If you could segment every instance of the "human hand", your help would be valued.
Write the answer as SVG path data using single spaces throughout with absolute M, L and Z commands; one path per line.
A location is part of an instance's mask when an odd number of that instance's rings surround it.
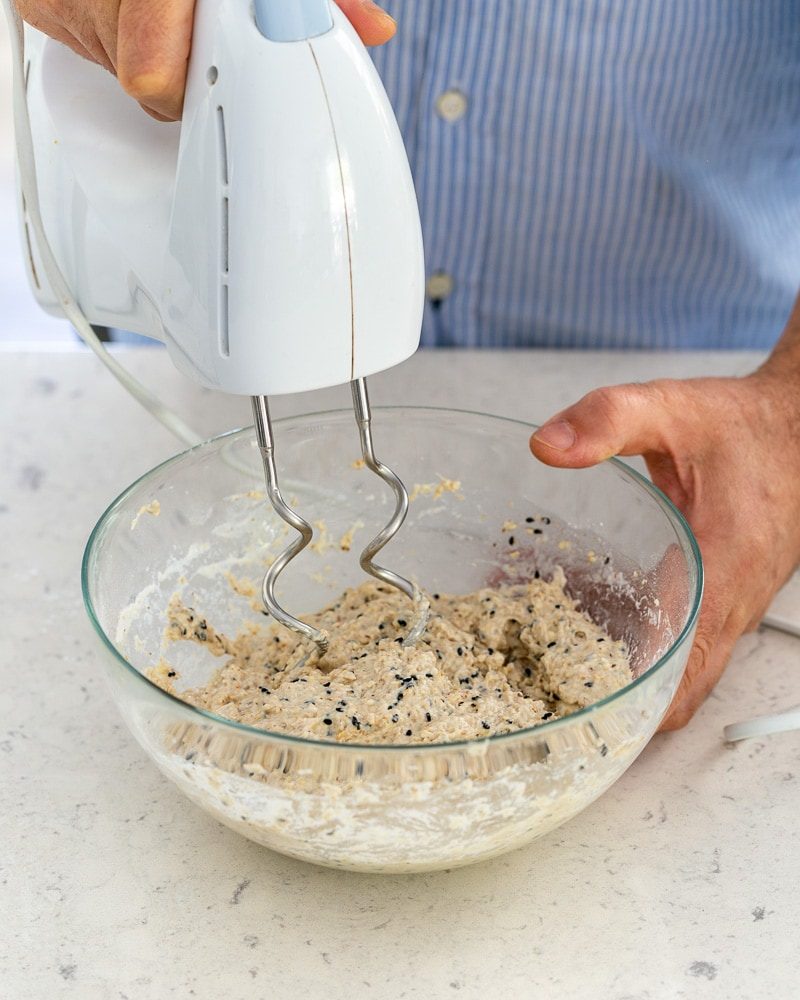
M 178 120 L 182 111 L 187 65 L 191 45 L 195 0 L 14 0 L 20 15 L 28 23 L 68 46 L 84 58 L 99 64 L 118 77 L 120 84 L 151 115 L 161 121 Z M 394 20 L 371 0 L 336 0 L 366 45 L 378 45 L 387 41 L 395 34 Z
M 741 633 L 755 629 L 774 595 L 800 562 L 800 375 L 774 358 L 757 372 L 744 378 L 709 378 L 679 381 L 665 380 L 598 389 L 549 420 L 530 440 L 533 454 L 548 465 L 566 468 L 589 467 L 613 455 L 643 455 L 655 484 L 684 512 L 699 542 L 705 569 L 705 594 L 694 643 L 683 679 L 661 728 L 678 729 L 688 722 L 718 680 Z

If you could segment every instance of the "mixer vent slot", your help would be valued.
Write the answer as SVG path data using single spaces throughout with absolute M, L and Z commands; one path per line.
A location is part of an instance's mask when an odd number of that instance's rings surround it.
M 229 174 L 227 141 L 224 110 L 222 106 L 217 106 L 216 112 L 219 180 L 222 191 L 220 210 L 220 255 L 219 322 L 219 349 L 223 357 L 230 357 L 229 324 L 229 290 L 228 286 L 229 264 L 229 201 L 227 190 Z
M 227 276 L 229 269 L 229 200 L 227 196 L 223 196 L 221 208 L 221 231 L 220 235 L 221 241 L 221 267 L 223 275 Z
M 222 284 L 220 291 L 220 319 L 219 324 L 220 352 L 225 357 L 230 357 L 229 330 L 228 287 L 227 284 Z
M 224 110 L 221 106 L 217 106 L 217 128 L 218 150 L 220 169 L 220 177 L 223 185 L 228 185 L 228 162 L 227 143 Z

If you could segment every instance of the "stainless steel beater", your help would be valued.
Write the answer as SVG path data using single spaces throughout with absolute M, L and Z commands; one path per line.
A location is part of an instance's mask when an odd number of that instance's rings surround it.
M 429 612 L 429 601 L 413 583 L 395 572 L 375 563 L 374 558 L 398 532 L 407 515 L 409 504 L 408 492 L 399 477 L 376 457 L 372 438 L 371 411 L 366 378 L 356 378 L 351 384 L 354 411 L 359 431 L 363 459 L 366 466 L 392 488 L 397 504 L 389 522 L 363 549 L 359 561 L 363 570 L 375 578 L 399 590 L 414 602 L 416 611 L 414 623 L 403 641 L 406 646 L 415 643 L 426 628 Z M 312 526 L 286 503 L 279 487 L 274 451 L 274 443 L 267 397 L 254 395 L 252 402 L 257 440 L 263 461 L 269 501 L 278 515 L 300 534 L 275 559 L 266 572 L 262 587 L 262 598 L 266 609 L 275 620 L 315 643 L 321 656 L 326 652 L 329 642 L 328 635 L 288 613 L 277 601 L 275 591 L 278 578 L 287 566 L 310 542 L 313 536 Z

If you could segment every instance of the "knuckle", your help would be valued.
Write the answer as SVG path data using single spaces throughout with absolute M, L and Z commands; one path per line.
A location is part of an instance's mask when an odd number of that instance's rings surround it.
M 635 386 L 619 385 L 621 386 L 601 387 L 593 390 L 586 396 L 584 401 L 587 412 L 595 426 L 605 429 L 606 434 L 616 439 L 623 437 L 625 429 L 625 417 L 638 390 Z
M 586 403 L 594 410 L 610 415 L 616 413 L 619 407 L 618 395 L 619 389 L 615 387 L 601 387 L 591 391 L 586 397 Z
M 698 634 L 695 638 L 692 650 L 687 665 L 686 673 L 690 678 L 694 678 L 703 674 L 708 666 L 710 660 L 713 647 L 710 637 Z

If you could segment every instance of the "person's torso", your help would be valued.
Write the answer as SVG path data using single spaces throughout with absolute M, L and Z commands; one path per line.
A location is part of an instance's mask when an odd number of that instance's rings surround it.
M 432 303 L 427 308 L 422 342 L 437 345 L 605 347 L 769 347 L 778 335 L 800 285 L 800 0 L 388 0 L 383 5 L 398 19 L 398 37 L 374 53 L 406 141 L 420 203 Z

